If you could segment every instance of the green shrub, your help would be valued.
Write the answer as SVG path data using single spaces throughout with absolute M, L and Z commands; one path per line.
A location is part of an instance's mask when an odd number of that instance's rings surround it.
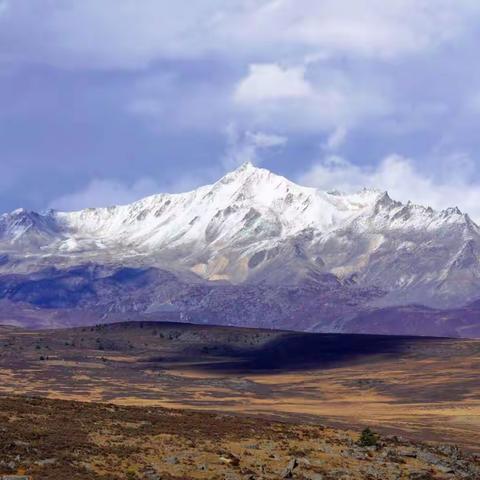
M 376 446 L 378 442 L 378 438 L 377 434 L 372 431 L 369 427 L 366 427 L 361 433 L 358 443 L 361 446 L 365 447 L 372 446 Z
M 135 470 L 131 467 L 127 470 L 126 475 L 126 479 L 129 480 L 137 480 L 138 478 L 138 477 Z

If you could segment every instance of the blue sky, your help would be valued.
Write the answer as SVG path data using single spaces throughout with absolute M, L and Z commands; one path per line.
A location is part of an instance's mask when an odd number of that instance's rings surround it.
M 472 0 L 176 0 L 0 0 L 0 211 L 23 207 L 40 210 L 48 208 L 73 209 L 127 202 L 158 191 L 182 191 L 212 181 L 245 160 L 251 160 L 296 181 L 326 189 L 354 190 L 365 186 L 389 190 L 392 197 L 427 204 L 437 208 L 457 205 L 480 221 L 480 136 L 477 128 L 480 116 L 480 69 L 477 50 L 480 43 L 480 2 Z

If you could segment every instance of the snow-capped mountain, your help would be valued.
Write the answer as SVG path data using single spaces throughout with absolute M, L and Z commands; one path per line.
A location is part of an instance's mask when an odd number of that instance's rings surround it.
M 471 219 L 456 208 L 439 211 L 410 203 L 405 204 L 391 199 L 386 192 L 366 189 L 354 194 L 327 192 L 300 186 L 267 170 L 247 163 L 214 183 L 184 194 L 161 194 L 148 197 L 129 205 L 68 212 L 49 211 L 44 214 L 19 210 L 0 216 L 0 268 L 3 273 L 29 272 L 50 266 L 65 267 L 89 262 L 136 267 L 155 267 L 174 272 L 182 278 L 245 284 L 293 285 L 319 275 L 332 274 L 342 283 L 367 288 L 381 288 L 386 294 L 377 303 L 384 305 L 415 303 L 433 306 L 456 306 L 480 297 L 480 229 Z

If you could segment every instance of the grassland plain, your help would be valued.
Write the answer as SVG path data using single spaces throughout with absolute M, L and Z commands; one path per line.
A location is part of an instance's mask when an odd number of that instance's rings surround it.
M 345 439 L 344 449 L 349 448 L 362 458 L 365 452 L 356 452 L 354 441 L 360 430 L 368 425 L 388 437 L 392 435 L 408 438 L 410 442 L 425 441 L 458 445 L 467 452 L 480 453 L 480 341 L 470 340 L 352 335 L 309 334 L 148 322 L 116 324 L 63 330 L 31 331 L 2 327 L 0 337 L 0 391 L 12 405 L 17 403 L 8 399 L 12 394 L 40 399 L 26 401 L 47 409 L 44 419 L 58 410 L 54 403 L 44 403 L 40 398 L 88 403 L 62 403 L 58 414 L 80 404 L 79 411 L 104 412 L 134 412 L 138 423 L 142 414 L 179 415 L 203 423 L 208 418 L 225 418 L 230 427 L 244 422 L 288 429 L 307 429 L 316 438 L 326 431 Z M 98 458 L 89 462 L 88 473 L 108 477 L 71 477 L 67 478 L 116 478 L 114 470 L 91 466 L 106 461 L 102 449 L 116 434 L 108 432 L 92 423 L 88 428 L 88 415 L 84 424 L 90 442 L 94 438 L 98 445 Z M 216 478 L 191 466 L 196 476 L 185 476 L 188 464 L 176 457 L 165 478 Z M 112 459 L 111 463 L 124 472 L 131 467 L 139 479 L 146 475 L 137 469 L 152 466 L 143 452 L 138 466 Z M 281 466 L 298 457 L 287 453 L 293 444 L 286 442 L 291 446 L 270 454 L 279 458 L 269 475 L 277 475 Z M 408 478 L 410 474 L 427 469 L 408 460 L 404 476 L 367 477 L 365 471 L 356 478 Z M 244 442 L 231 444 L 229 452 L 244 459 L 246 447 L 256 439 L 254 432 Z M 152 447 L 160 459 L 174 443 L 169 440 Z M 432 478 L 454 478 L 445 465 L 443 473 L 430 464 Z M 255 478 L 280 478 L 264 474 L 249 464 Z M 280 449 L 282 436 L 269 435 L 269 439 Z M 204 458 L 196 445 L 191 450 L 191 457 Z M 201 410 L 228 416 L 202 417 Z M 230 442 L 226 426 L 222 446 Z M 43 424 L 34 415 L 32 427 Z M 68 437 L 71 424 L 64 422 Z M 228 472 L 216 469 L 220 478 Z M 156 407 L 173 409 L 170 414 Z M 264 449 L 253 457 L 263 458 Z M 197 410 L 199 417 L 189 417 Z

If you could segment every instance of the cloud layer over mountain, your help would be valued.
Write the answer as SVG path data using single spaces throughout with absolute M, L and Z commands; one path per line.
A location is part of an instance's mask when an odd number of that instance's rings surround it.
M 48 206 L 81 207 L 103 203 L 124 203 L 157 189 L 175 191 L 209 182 L 224 171 L 246 159 L 253 159 L 282 173 L 323 186 L 335 178 L 352 185 L 373 184 L 403 199 L 402 183 L 415 192 L 408 197 L 443 207 L 448 200 L 479 217 L 476 205 L 480 203 L 478 156 L 480 141 L 478 133 L 480 87 L 477 54 L 480 3 L 472 0 L 366 0 L 362 2 L 351 0 L 208 0 L 167 2 L 162 0 L 0 0 L 0 165 L 0 209 L 4 211 L 23 206 L 41 209 Z

